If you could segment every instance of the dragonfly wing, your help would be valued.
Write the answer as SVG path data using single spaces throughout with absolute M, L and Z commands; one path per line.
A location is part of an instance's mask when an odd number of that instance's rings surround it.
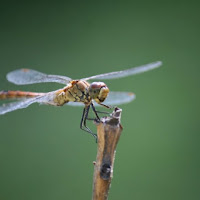
M 64 105 L 73 106 L 84 107 L 85 106 L 84 103 L 78 102 L 69 102 Z
M 135 98 L 135 94 L 131 92 L 110 92 L 108 96 L 104 102 L 103 103 L 103 104 L 113 106 L 115 106 L 128 103 L 134 100 Z
M 44 95 L 42 96 L 38 96 L 34 97 L 21 100 L 14 102 L 4 104 L 0 106 L 0 115 L 2 115 L 9 112 L 20 109 L 25 108 L 32 104 L 37 102 L 38 103 L 42 103 L 40 104 L 45 103 L 43 104 L 51 102 L 50 101 L 50 99 L 52 95 Z
M 131 68 L 126 70 L 113 72 L 97 75 L 89 77 L 82 79 L 80 80 L 88 80 L 95 79 L 99 80 L 108 79 L 113 79 L 120 78 L 133 75 L 145 72 L 153 69 L 156 68 L 160 67 L 162 64 L 161 60 L 156 62 L 152 63 L 137 67 Z
M 71 78 L 64 76 L 54 75 L 50 75 L 36 71 L 37 70 L 27 69 L 19 69 L 8 73 L 7 75 L 7 79 L 8 81 L 13 83 L 17 85 L 24 85 L 36 83 L 51 82 L 55 82 L 63 84 L 67 84 L 70 80 L 72 80 Z
M 130 92 L 115 92 L 111 91 L 106 99 L 103 103 L 104 104 L 110 106 L 108 105 L 113 106 L 115 106 L 128 103 L 134 100 L 135 98 L 135 94 Z M 82 106 L 83 108 L 84 104 L 83 103 L 77 102 L 69 102 L 65 105 L 74 106 Z M 96 108 L 96 106 L 102 106 L 100 105 L 95 102 L 93 102 Z

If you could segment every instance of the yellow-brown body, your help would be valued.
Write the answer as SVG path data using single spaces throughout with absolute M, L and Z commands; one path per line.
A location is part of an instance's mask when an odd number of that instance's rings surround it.
M 90 98 L 88 89 L 90 85 L 88 82 L 84 81 L 77 80 L 73 80 L 65 87 L 64 88 L 57 91 L 56 90 L 56 95 L 53 101 L 59 106 L 61 106 L 66 103 L 69 102 L 82 102 L 87 105 L 91 103 L 91 96 Z

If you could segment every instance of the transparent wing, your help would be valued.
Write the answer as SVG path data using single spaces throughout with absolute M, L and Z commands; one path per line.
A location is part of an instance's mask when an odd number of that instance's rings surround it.
M 156 68 L 160 67 L 162 64 L 161 60 L 156 62 L 152 63 L 137 67 L 131 68 L 126 70 L 113 72 L 97 75 L 81 79 L 81 80 L 85 80 L 98 79 L 98 80 L 105 79 L 113 79 L 129 76 L 145 72 L 153 69 Z
M 24 85 L 36 83 L 53 82 L 55 82 L 63 84 L 67 84 L 71 79 L 71 78 L 64 76 L 54 75 L 50 75 L 43 73 L 30 69 L 17 69 L 19 70 L 15 70 L 7 74 L 7 79 L 8 81 L 13 83 L 17 85 Z
M 135 98 L 135 94 L 130 92 L 110 92 L 109 95 L 103 103 L 103 104 L 112 106 L 116 106 L 122 104 L 128 103 L 134 100 Z M 84 104 L 79 102 L 69 102 L 65 105 L 74 106 L 84 106 Z M 94 105 L 97 106 L 102 106 L 98 104 L 94 102 Z
M 131 92 L 110 92 L 108 96 L 104 102 L 102 102 L 104 103 L 102 104 L 115 106 L 128 103 L 134 100 L 135 98 L 135 94 Z
M 30 98 L 25 99 L 10 103 L 7 103 L 0 106 L 0 115 L 2 115 L 9 112 L 20 109 L 25 108 L 32 104 L 37 102 L 38 103 L 49 103 L 50 99 L 51 97 L 52 99 L 52 95 L 48 94 L 43 96 L 38 96 Z

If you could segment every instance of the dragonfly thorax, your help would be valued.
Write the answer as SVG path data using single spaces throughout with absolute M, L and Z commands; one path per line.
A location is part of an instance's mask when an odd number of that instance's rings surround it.
M 102 82 L 94 82 L 90 84 L 89 89 L 89 97 L 90 95 L 91 99 L 94 99 L 98 104 L 103 102 L 106 98 L 109 92 L 109 90 L 106 84 Z

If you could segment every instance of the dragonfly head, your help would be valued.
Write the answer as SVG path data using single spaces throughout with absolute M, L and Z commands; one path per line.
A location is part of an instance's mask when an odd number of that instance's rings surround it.
M 109 90 L 106 84 L 102 82 L 92 82 L 94 83 L 90 84 L 89 90 L 89 94 L 91 98 L 95 100 L 98 104 L 103 102 L 106 98 L 109 92 Z

